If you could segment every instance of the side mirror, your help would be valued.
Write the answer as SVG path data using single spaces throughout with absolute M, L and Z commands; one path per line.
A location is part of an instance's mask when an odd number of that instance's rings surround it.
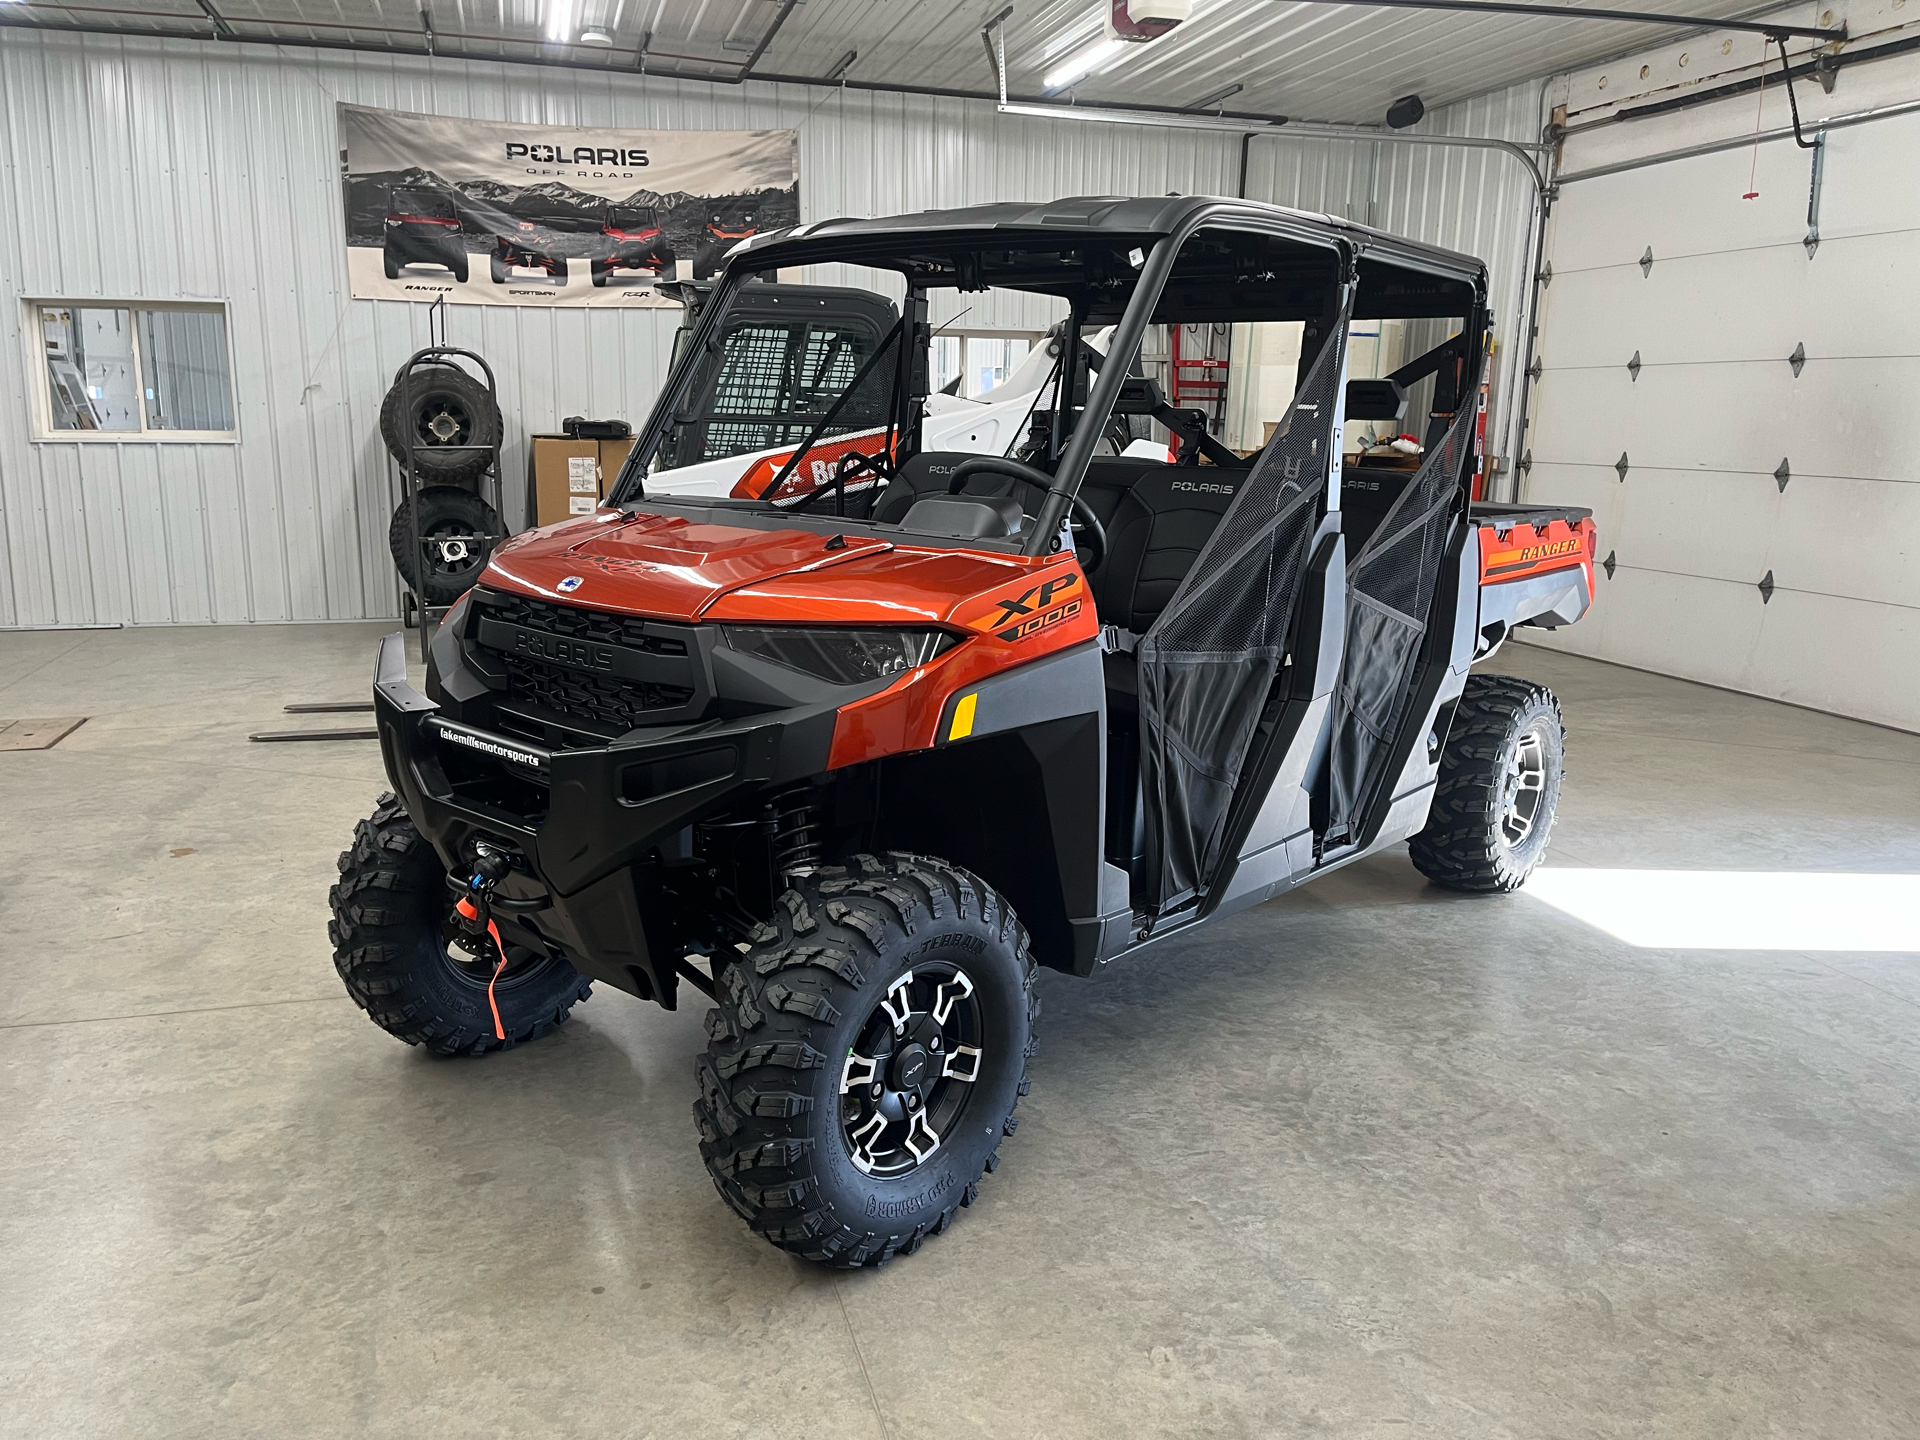
M 1404 387 L 1395 380 L 1383 379 L 1351 379 L 1346 386 L 1345 415 L 1346 420 L 1399 420 L 1404 417 L 1407 406 L 1407 395 Z

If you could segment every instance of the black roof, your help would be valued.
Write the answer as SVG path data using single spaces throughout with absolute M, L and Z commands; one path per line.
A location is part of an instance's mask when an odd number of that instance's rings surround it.
M 1472 256 L 1401 237 L 1337 217 L 1230 197 L 1196 196 L 1134 197 L 1081 195 L 1042 203 L 1005 202 L 866 219 L 840 218 L 807 223 L 767 233 L 746 242 L 756 256 L 792 241 L 887 239 L 920 236 L 958 239 L 996 233 L 1054 236 L 1087 235 L 1152 238 L 1174 232 L 1205 211 L 1218 223 L 1230 224 L 1237 214 L 1263 227 L 1277 226 L 1309 240 L 1340 238 L 1379 261 L 1400 261 L 1416 267 L 1477 279 L 1485 277 L 1485 263 Z

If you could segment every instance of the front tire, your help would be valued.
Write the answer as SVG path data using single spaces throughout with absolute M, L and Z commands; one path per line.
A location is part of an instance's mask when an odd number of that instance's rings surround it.
M 1544 856 L 1556 813 L 1564 767 L 1564 728 L 1557 700 L 1547 687 L 1512 676 L 1476 673 L 1468 677 L 1443 749 L 1434 799 L 1427 824 L 1410 842 L 1409 855 L 1418 870 L 1439 886 L 1471 892 L 1502 893 L 1518 889 Z
M 722 1197 L 754 1230 L 780 1249 L 841 1268 L 884 1262 L 947 1230 L 961 1207 L 974 1204 L 981 1175 L 998 1167 L 998 1145 L 1015 1130 L 1039 1006 L 1026 933 L 1003 898 L 978 877 L 934 858 L 896 853 L 858 856 L 804 878 L 782 896 L 772 922 L 758 927 L 751 946 L 717 974 L 720 1004 L 706 1017 L 710 1046 L 697 1064 L 700 1152 Z
M 356 824 L 353 847 L 339 856 L 340 881 L 328 892 L 333 918 L 329 926 L 336 968 L 352 999 L 376 1025 L 403 1041 L 442 1055 L 477 1055 L 545 1036 L 566 1021 L 573 1005 L 589 997 L 590 981 L 562 959 L 507 952 L 511 965 L 494 987 L 505 1040 L 496 1035 L 488 1002 L 485 964 L 454 953 L 442 937 L 442 924 L 452 901 L 443 864 L 392 793 L 382 794 L 371 817 Z

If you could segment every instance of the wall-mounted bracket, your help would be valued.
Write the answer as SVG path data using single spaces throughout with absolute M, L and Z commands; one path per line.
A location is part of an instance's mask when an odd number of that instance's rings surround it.
M 1620 481 L 1624 482 L 1630 469 L 1628 454 L 1624 450 L 1613 467 Z
M 1601 564 L 1609 580 L 1613 579 L 1617 566 L 1617 552 L 1610 550 L 1609 554 Z
M 1780 492 L 1784 492 L 1791 478 L 1791 473 L 1788 459 L 1784 456 L 1779 465 L 1773 473 L 1773 477 L 1776 481 Z
M 1650 244 L 1638 262 L 1643 274 L 1643 278 L 1650 276 L 1650 271 L 1654 263 L 1654 254 Z
M 1823 128 L 1815 134 L 1811 159 L 1810 192 L 1807 218 L 1808 230 L 1802 243 L 1811 261 L 1820 243 L 1819 228 L 1819 213 L 1823 176 L 1826 139 L 1826 132 Z
M 1637 383 L 1637 379 L 1642 367 L 1641 353 L 1637 349 L 1627 365 L 1632 381 Z
M 1776 588 L 1773 573 L 1770 569 L 1758 583 L 1757 587 L 1760 592 L 1764 604 L 1768 604 Z
M 1796 344 L 1795 350 L 1788 358 L 1788 362 L 1796 379 L 1801 374 L 1807 359 L 1804 344 L 1802 341 Z

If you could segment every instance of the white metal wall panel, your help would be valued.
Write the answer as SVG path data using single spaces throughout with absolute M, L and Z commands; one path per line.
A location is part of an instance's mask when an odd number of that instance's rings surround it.
M 394 498 L 376 427 L 379 402 L 396 367 L 427 339 L 425 306 L 347 299 L 334 102 L 339 101 L 489 119 L 640 128 L 798 128 L 804 219 L 1088 193 L 1230 193 L 1237 182 L 1237 136 L 1002 117 L 986 103 L 766 85 L 734 87 L 500 65 L 169 41 L 140 41 L 11 30 L 0 31 L 0 207 L 33 221 L 0 226 L 0 403 L 10 408 L 0 428 L 0 625 L 230 622 L 362 618 L 395 614 L 396 588 L 384 538 Z M 20 296 L 224 300 L 233 339 L 238 444 L 30 442 Z M 490 358 L 509 420 L 507 520 L 524 515 L 525 438 L 573 414 L 641 416 L 662 379 L 678 312 L 547 311 L 450 306 L 450 339 Z M 1373 160 L 1352 143 L 1255 143 L 1253 195 L 1346 215 L 1371 198 L 1378 222 L 1455 248 L 1491 248 L 1500 275 L 1518 274 L 1500 239 L 1526 218 L 1483 157 Z M 1425 123 L 1530 135 L 1535 91 L 1478 101 Z M 1031 326 L 1032 313 L 969 315 L 966 326 Z
M 1534 194 L 1532 178 L 1514 156 L 1491 150 L 1381 142 L 1315 141 L 1289 137 L 1283 129 L 1255 140 L 1249 159 L 1248 194 L 1252 198 L 1328 213 L 1480 257 L 1488 263 L 1495 323 L 1495 400 L 1488 427 L 1490 449 L 1504 461 L 1511 448 L 1502 400 L 1518 391 L 1514 381 L 1524 348 L 1522 324 L 1530 272 Z M 1484 137 L 1530 143 L 1540 139 L 1543 85 L 1530 82 L 1430 113 L 1415 132 Z
M 1912 337 L 1920 331 L 1920 192 L 1892 178 L 1911 175 L 1920 144 L 1920 115 L 1838 129 L 1828 133 L 1816 253 L 1806 253 L 1809 156 L 1788 142 L 1729 150 L 1565 185 L 1548 233 L 1552 278 L 1541 304 L 1541 362 L 1526 498 L 1591 505 L 1600 528 L 1600 552 L 1617 557 L 1594 611 L 1577 626 L 1540 638 L 1552 646 L 1910 729 L 1920 729 L 1920 456 L 1912 438 L 1920 362 Z M 1634 155 L 1653 153 L 1726 135 L 1736 104 L 1752 128 L 1757 104 L 1751 95 L 1654 120 L 1606 127 L 1584 150 L 1569 142 L 1566 171 Z M 1807 120 L 1920 90 L 1920 60 L 1909 57 L 1845 70 L 1833 96 L 1808 83 L 1796 87 Z M 1764 126 L 1788 122 L 1783 93 L 1764 101 Z M 1787 358 L 1802 345 L 1807 360 L 1797 377 Z M 1593 89 L 1589 76 L 1573 78 L 1574 99 Z M 1790 478 L 1782 491 L 1774 473 L 1784 458 Z M 1635 58 L 1607 69 L 1637 75 Z M 1676 57 L 1652 55 L 1649 70 Z

